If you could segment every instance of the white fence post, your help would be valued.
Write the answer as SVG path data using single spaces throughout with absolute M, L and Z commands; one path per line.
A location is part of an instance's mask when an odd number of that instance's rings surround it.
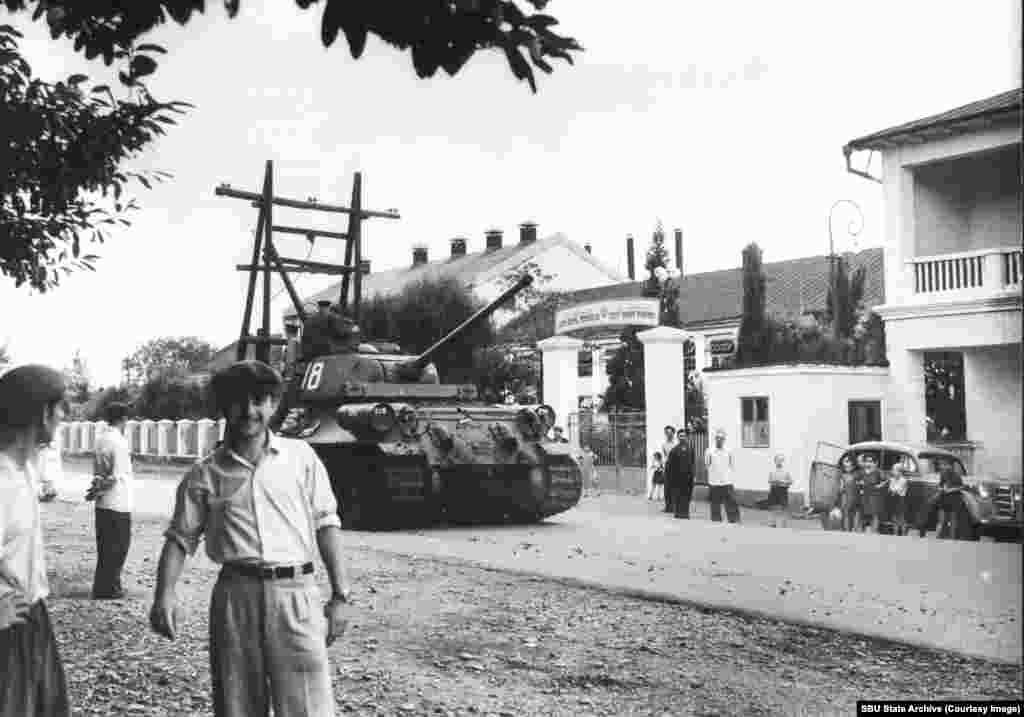
M 220 439 L 220 427 L 218 423 L 212 419 L 204 418 L 197 422 L 198 441 L 197 446 L 198 457 L 203 458 L 211 453 Z
M 129 447 L 130 452 L 134 455 L 140 454 L 139 435 L 139 422 L 135 420 L 127 420 L 125 424 L 125 434 Z
M 176 423 L 177 443 L 177 451 L 176 455 L 180 457 L 195 456 L 195 421 L 187 419 L 181 419 Z

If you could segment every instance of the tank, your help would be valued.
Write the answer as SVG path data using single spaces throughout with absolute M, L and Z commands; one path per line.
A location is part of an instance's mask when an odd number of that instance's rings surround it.
M 441 383 L 432 361 L 447 345 L 482 321 L 533 281 L 528 275 L 421 354 L 402 354 L 397 346 L 362 338 L 297 364 L 285 396 L 286 415 L 279 432 L 309 442 L 328 469 L 345 529 L 374 529 L 418 526 L 440 523 L 536 522 L 569 509 L 580 501 L 583 476 L 568 444 L 555 442 L 546 436 L 557 418 L 550 406 L 489 404 L 478 399 L 476 386 Z

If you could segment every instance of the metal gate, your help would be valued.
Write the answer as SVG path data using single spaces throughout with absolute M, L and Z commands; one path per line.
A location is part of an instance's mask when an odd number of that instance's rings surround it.
M 569 438 L 582 449 L 592 462 L 594 486 L 619 492 L 644 492 L 646 485 L 646 422 L 645 413 L 641 411 L 617 411 L 609 413 L 594 413 L 589 411 L 570 414 L 568 422 Z

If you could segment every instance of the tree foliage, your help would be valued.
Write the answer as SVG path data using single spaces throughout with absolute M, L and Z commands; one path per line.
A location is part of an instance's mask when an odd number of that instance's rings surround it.
M 17 287 L 26 284 L 41 292 L 59 285 L 60 277 L 77 269 L 93 269 L 97 256 L 88 252 L 87 244 L 104 242 L 108 227 L 128 224 L 127 214 L 137 208 L 133 201 L 122 202 L 122 193 L 132 178 L 146 187 L 169 176 L 162 172 L 134 172 L 123 169 L 123 164 L 153 143 L 189 104 L 181 102 L 158 103 L 150 94 L 141 80 L 156 68 L 147 45 L 118 56 L 131 59 L 127 72 L 121 72 L 121 82 L 134 91 L 131 99 L 116 99 L 108 86 L 87 87 L 87 77 L 78 73 L 55 85 L 33 77 L 31 68 L 19 52 L 17 41 L 21 34 L 8 25 L 0 25 L 0 273 L 13 279 Z
M 5 371 L 9 364 L 13 363 L 13 360 L 6 344 L 0 344 L 0 375 Z
M 387 296 L 378 295 L 362 302 L 360 321 L 362 331 L 365 337 L 381 341 L 395 341 L 408 353 L 420 353 L 444 336 L 482 307 L 468 289 L 454 278 L 435 281 L 422 280 L 408 286 L 399 294 Z M 473 377 L 474 349 L 480 346 L 488 346 L 494 343 L 494 328 L 490 321 L 485 321 L 453 342 L 435 361 L 442 380 L 459 382 Z
M 173 373 L 162 373 L 154 375 L 142 385 L 132 407 L 135 415 L 153 420 L 170 419 L 168 420 L 195 419 L 216 416 L 209 396 L 199 381 L 189 377 Z
M 670 258 L 668 250 L 665 245 L 665 232 L 661 221 L 659 220 L 652 235 L 652 239 L 647 251 L 645 261 L 645 268 L 651 278 L 655 277 L 655 270 L 660 267 L 668 270 L 670 263 Z
M 621 345 L 610 358 L 606 365 L 606 373 L 610 379 L 603 398 L 602 410 L 623 409 L 643 410 L 645 406 L 644 381 L 644 358 L 643 345 L 637 337 L 637 329 L 630 328 L 621 333 Z
M 474 369 L 473 382 L 477 388 L 479 396 L 489 402 L 502 401 L 506 395 L 511 394 L 520 403 L 531 403 L 537 400 L 540 378 L 541 359 L 537 350 L 523 350 L 507 346 L 490 346 L 477 349 L 474 356 Z
M 751 243 L 744 248 L 742 255 L 742 279 L 743 283 L 742 316 L 738 335 L 737 360 L 742 363 L 759 363 L 767 356 L 770 346 L 772 328 L 766 313 L 766 281 L 762 260 L 762 251 L 756 243 Z
M 91 393 L 91 375 L 87 363 L 82 357 L 80 351 L 75 351 L 71 364 L 63 369 L 63 374 L 65 379 L 68 399 L 73 404 L 84 404 L 89 400 Z
M 217 349 L 208 342 L 195 336 L 173 336 L 153 339 L 143 344 L 121 362 L 126 384 L 140 384 L 160 375 L 171 375 L 182 376 L 186 374 L 200 372 L 212 359 Z
M 502 50 L 516 79 L 526 80 L 535 93 L 534 67 L 551 74 L 550 58 L 573 63 L 572 53 L 583 50 L 575 39 L 557 34 L 552 29 L 559 20 L 542 12 L 549 0 L 526 0 L 538 12 L 525 12 L 511 0 L 460 0 L 421 2 L 402 0 L 326 0 L 322 16 L 320 39 L 326 48 L 334 43 L 340 31 L 345 35 L 352 57 L 358 59 L 364 52 L 368 35 L 373 34 L 392 47 L 409 52 L 418 77 L 432 77 L 440 67 L 453 77 L 478 50 L 490 49 Z M 101 56 L 108 65 L 121 53 L 129 51 L 141 36 L 165 23 L 169 17 L 180 25 L 188 24 L 195 12 L 204 13 L 206 0 L 90 0 L 3 0 L 10 12 L 33 11 L 33 20 L 44 16 L 54 39 L 63 36 L 74 40 L 74 47 L 90 59 Z M 229 18 L 237 16 L 240 0 L 223 0 Z M 294 0 L 300 9 L 308 10 L 317 0 Z
M 862 307 L 866 274 L 864 267 L 857 267 L 851 274 L 843 256 L 837 256 L 831 260 L 835 262 L 827 299 L 826 319 L 832 327 L 832 331 L 837 337 L 845 339 L 851 336 L 857 323 Z

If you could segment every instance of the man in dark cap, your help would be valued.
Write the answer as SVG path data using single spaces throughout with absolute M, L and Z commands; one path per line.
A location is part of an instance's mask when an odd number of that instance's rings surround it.
M 316 357 L 329 354 L 331 350 L 331 339 L 333 316 L 331 309 L 331 302 L 327 300 L 317 301 L 318 311 L 307 319 L 303 325 L 300 345 L 302 361 L 306 362 Z
M 156 633 L 175 639 L 179 611 L 174 591 L 187 554 L 194 554 L 202 538 L 208 558 L 223 565 L 210 599 L 210 662 L 215 716 L 243 717 L 268 714 L 271 706 L 276 717 L 329 717 L 335 714 L 327 647 L 344 632 L 349 591 L 342 558 L 342 540 L 337 505 L 325 467 L 307 442 L 277 436 L 267 429 L 281 395 L 281 378 L 270 366 L 258 361 L 241 361 L 216 374 L 210 383 L 216 406 L 226 417 L 225 441 L 208 456 L 197 462 L 181 481 L 158 569 L 157 586 L 149 621 Z M 325 609 L 313 570 L 317 551 L 324 562 L 333 592 Z
M 0 551 L 0 717 L 66 717 L 69 713 L 65 676 L 45 602 L 49 592 L 37 490 L 39 449 L 52 441 L 67 409 L 64 380 L 59 372 L 42 365 L 23 365 L 0 375 Z

